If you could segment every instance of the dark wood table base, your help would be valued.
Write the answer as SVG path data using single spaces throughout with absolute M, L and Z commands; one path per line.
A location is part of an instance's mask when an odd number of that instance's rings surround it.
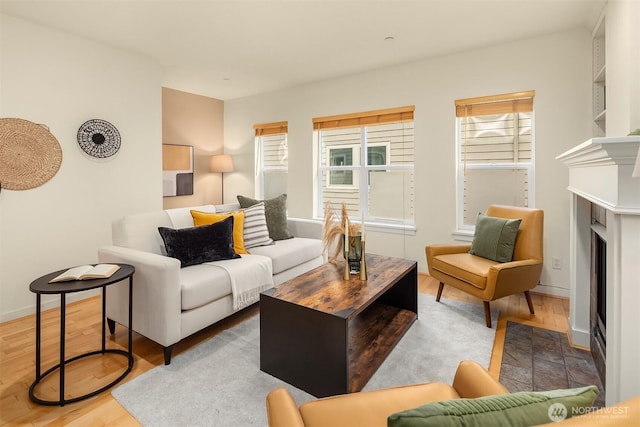
M 343 265 L 329 263 L 262 293 L 260 303 L 261 370 L 277 377 L 317 397 L 360 391 L 417 318 L 417 262 L 408 260 L 367 254 L 368 280 L 363 282 L 354 274 L 349 281 L 343 280 Z

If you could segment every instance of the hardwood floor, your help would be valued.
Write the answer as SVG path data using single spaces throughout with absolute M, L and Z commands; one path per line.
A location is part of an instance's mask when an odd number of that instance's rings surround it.
M 35 369 L 35 316 L 33 315 L 0 324 L 0 426 L 28 425 L 39 426 L 136 426 L 140 425 L 111 395 L 108 391 L 84 401 L 63 406 L 43 406 L 32 403 L 28 397 L 28 390 L 34 379 Z M 492 303 L 500 312 L 489 371 L 495 378 L 499 378 L 507 319 L 566 333 L 569 304 L 567 299 L 537 294 L 531 294 L 536 315 L 529 314 L 524 294 L 504 298 Z M 100 347 L 100 301 L 99 296 L 67 305 L 67 357 L 96 349 Z M 70 365 L 66 371 L 66 393 L 70 396 L 82 394 L 108 383 L 125 369 L 126 359 L 115 354 L 102 357 L 91 357 Z M 134 333 L 133 345 L 136 359 L 133 370 L 122 382 L 128 381 L 164 362 L 161 346 Z M 52 309 L 43 313 L 42 350 L 42 361 L 45 368 L 58 363 L 59 309 Z M 176 344 L 173 355 L 181 353 L 250 317 L 258 312 L 258 306 L 254 305 Z M 37 395 L 46 399 L 57 399 L 59 376 L 55 373 L 37 385 Z M 127 332 L 123 327 L 117 326 L 114 338 L 107 335 L 107 348 L 126 348 Z M 419 291 L 435 296 L 439 284 L 427 275 L 419 274 Z M 453 288 L 445 286 L 442 297 L 480 304 L 479 300 Z

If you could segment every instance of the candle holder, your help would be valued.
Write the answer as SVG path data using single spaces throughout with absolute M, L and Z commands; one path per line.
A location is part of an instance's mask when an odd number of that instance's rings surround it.
M 360 280 L 366 280 L 368 279 L 366 267 L 366 260 L 365 241 L 361 241 L 361 251 L 360 272 Z
M 349 252 L 347 251 L 344 255 L 344 260 L 345 258 L 344 265 L 343 280 L 350 280 L 350 268 L 348 256 L 349 256 Z
M 345 241 L 343 248 L 343 255 L 347 263 L 348 260 L 349 270 L 351 274 L 360 274 L 360 266 L 363 252 L 362 247 L 361 234 L 351 235 L 350 234 L 348 247 Z

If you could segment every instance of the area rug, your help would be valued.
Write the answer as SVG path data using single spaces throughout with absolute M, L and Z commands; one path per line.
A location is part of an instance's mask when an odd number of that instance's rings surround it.
M 298 405 L 315 397 L 259 370 L 259 314 L 240 324 L 223 332 L 194 348 L 173 358 L 170 365 L 157 367 L 113 390 L 112 395 L 145 427 L 186 425 L 190 426 L 267 426 L 265 399 L 268 392 L 278 387 L 287 387 Z M 438 304 L 432 295 L 419 294 L 419 317 L 364 388 L 370 390 L 407 384 L 438 381 L 450 383 L 460 360 L 473 360 L 488 368 L 495 336 L 495 328 L 486 328 L 483 306 L 442 299 Z M 492 324 L 496 326 L 498 311 L 492 310 Z
M 570 345 L 567 334 L 521 324 L 516 322 L 508 321 L 506 331 L 504 348 L 500 374 L 500 381 L 510 392 L 527 391 L 540 391 L 596 385 L 601 390 L 593 406 L 605 406 L 605 392 L 590 352 Z

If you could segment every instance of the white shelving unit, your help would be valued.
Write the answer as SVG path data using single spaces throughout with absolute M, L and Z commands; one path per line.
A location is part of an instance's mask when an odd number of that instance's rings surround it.
M 600 137 L 606 136 L 606 51 L 605 38 L 606 34 L 605 27 L 605 9 L 602 13 L 596 25 L 592 34 L 592 61 L 593 83 L 592 93 L 593 101 L 593 137 Z

